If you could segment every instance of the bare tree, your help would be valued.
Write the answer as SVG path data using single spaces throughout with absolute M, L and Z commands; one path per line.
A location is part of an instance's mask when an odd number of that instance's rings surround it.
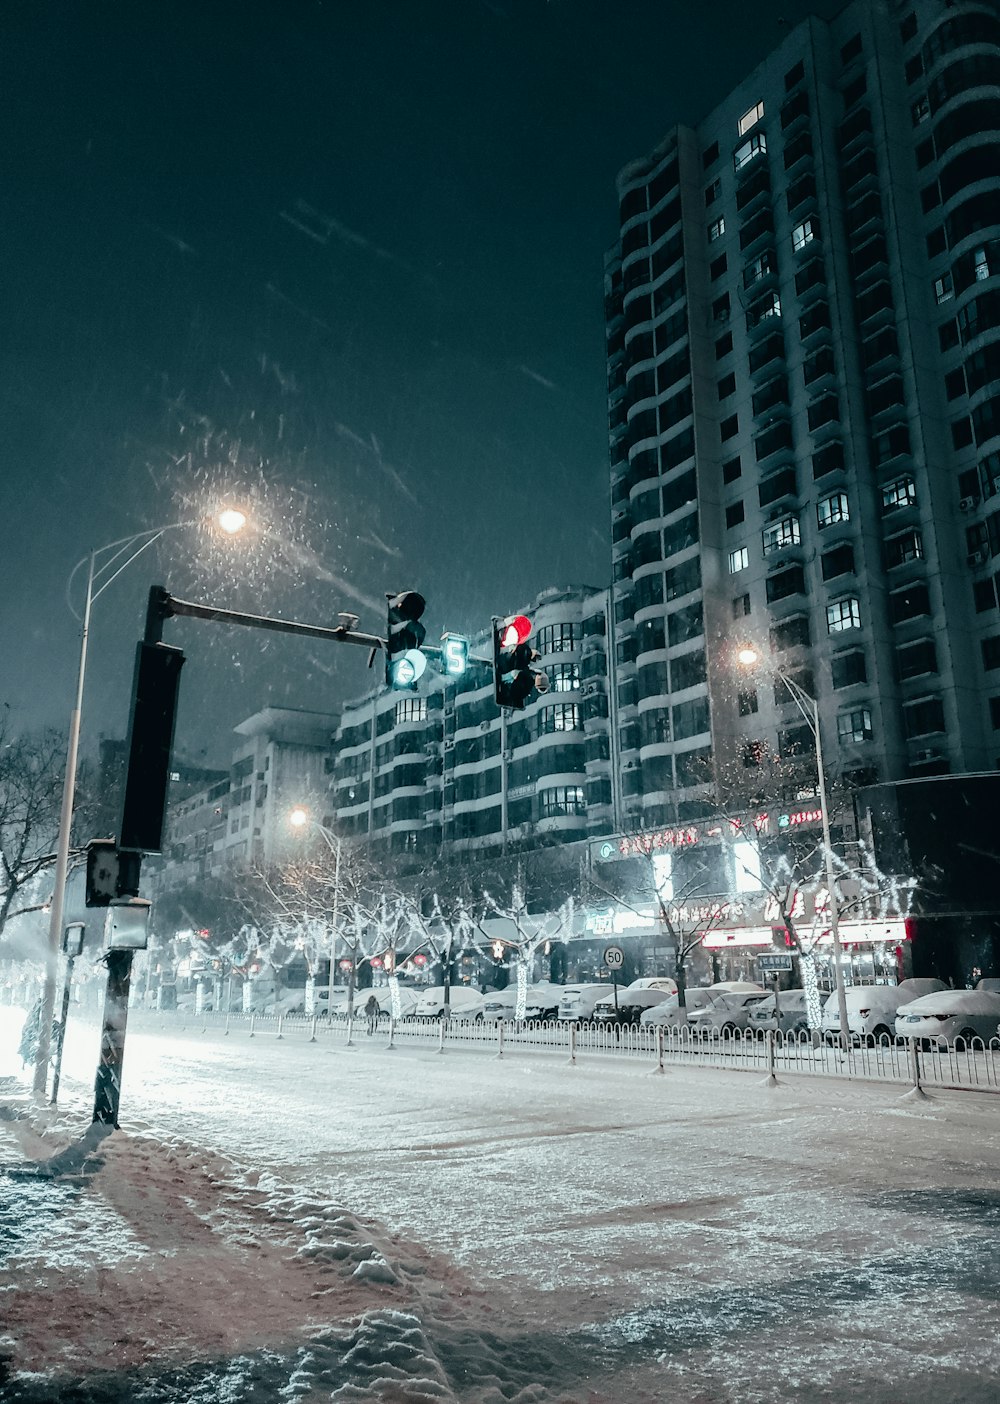
M 5 706 L 0 716 L 0 938 L 9 919 L 47 905 L 47 895 L 35 891 L 36 881 L 47 869 L 54 867 L 65 761 L 65 739 L 55 730 L 23 734 L 14 732 Z
M 511 883 L 508 897 L 498 898 L 484 893 L 485 916 L 475 924 L 491 947 L 497 939 L 502 939 L 507 947 L 513 949 L 516 959 L 517 1000 L 515 1018 L 524 1018 L 529 973 L 537 951 L 546 944 L 559 939 L 565 934 L 572 934 L 575 912 L 575 903 L 572 896 L 566 898 L 555 911 L 529 912 L 524 886 L 518 878 Z M 514 932 L 513 938 L 493 938 L 485 929 L 483 922 L 490 913 L 504 919 L 512 925 Z

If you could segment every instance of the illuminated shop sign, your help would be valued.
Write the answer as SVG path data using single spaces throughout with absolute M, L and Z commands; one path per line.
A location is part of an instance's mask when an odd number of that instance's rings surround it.
M 822 810 L 818 807 L 805 807 L 798 809 L 773 813 L 759 811 L 746 821 L 737 820 L 713 821 L 706 824 L 667 827 L 628 835 L 618 835 L 595 841 L 591 846 L 592 858 L 600 863 L 625 858 L 649 856 L 695 845 L 701 842 L 721 839 L 724 832 L 735 838 L 748 824 L 757 834 L 766 835 L 822 823 Z
M 901 919 L 885 921 L 844 921 L 839 924 L 840 941 L 843 946 L 882 944 L 900 945 L 910 937 L 906 921 Z M 712 950 L 727 948 L 769 946 L 773 944 L 776 936 L 781 939 L 782 929 L 769 927 L 719 928 L 706 932 L 702 940 L 703 947 Z M 801 934 L 808 950 L 814 943 L 823 948 L 832 944 L 832 931 L 825 929 L 814 942 L 814 931 L 802 929 Z

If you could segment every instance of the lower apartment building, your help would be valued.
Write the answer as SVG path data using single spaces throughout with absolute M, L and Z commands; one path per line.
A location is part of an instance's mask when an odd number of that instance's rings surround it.
M 414 693 L 378 689 L 345 707 L 337 733 L 332 808 L 341 836 L 363 838 L 398 854 L 448 855 L 577 840 L 615 828 L 617 805 L 608 674 L 608 592 L 587 586 L 548 589 L 524 610 L 535 626 L 530 641 L 541 657 L 536 667 L 547 674 L 550 686 L 521 712 L 500 712 L 494 698 L 490 634 L 472 640 L 470 667 L 461 679 L 447 679 L 429 667 Z

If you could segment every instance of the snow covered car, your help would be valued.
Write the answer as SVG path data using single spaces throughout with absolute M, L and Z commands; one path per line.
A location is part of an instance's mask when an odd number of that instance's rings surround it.
M 560 1021 L 567 1022 L 589 1021 L 592 1017 L 597 1002 L 611 992 L 610 984 L 575 984 L 562 987 L 557 1016 Z
M 635 980 L 630 985 L 619 988 L 616 996 L 613 991 L 603 996 L 594 1006 L 593 1017 L 595 1021 L 628 1024 L 638 1023 L 644 1010 L 657 1006 L 676 993 L 676 981 L 667 977 L 648 977 Z
M 992 976 L 978 978 L 974 989 L 979 991 L 992 992 L 1000 992 L 1000 977 Z
M 527 986 L 524 1020 L 538 1020 L 555 1017 L 563 987 L 543 982 Z M 486 1021 L 514 1020 L 516 1016 L 517 996 L 517 985 L 515 980 L 503 990 L 488 991 L 484 996 L 483 1014 Z
M 806 993 L 802 988 L 779 992 L 778 1000 L 778 1017 L 775 1016 L 775 998 L 773 993 L 751 1007 L 748 1014 L 747 1028 L 750 1032 L 763 1033 L 769 1030 L 778 1031 L 785 1035 L 795 1035 L 807 1032 L 809 1028 L 806 1007 Z
M 755 991 L 733 991 L 714 994 L 708 1003 L 688 1012 L 688 1023 L 692 1033 L 702 1037 L 729 1037 L 747 1030 L 751 1008 L 770 997 L 763 989 Z
M 947 988 L 941 980 L 919 977 L 904 980 L 897 985 L 877 985 L 849 986 L 845 992 L 849 1035 L 852 1042 L 874 1042 L 894 1039 L 896 1014 L 900 1007 L 924 995 L 941 991 Z M 836 1041 L 840 1035 L 839 996 L 835 991 L 826 998 L 821 1017 L 821 1033 L 827 1041 Z
M 695 986 L 687 988 L 685 998 L 685 1013 L 681 1015 L 677 994 L 669 996 L 663 1002 L 643 1011 L 640 1020 L 641 1024 L 661 1025 L 668 1028 L 688 1028 L 688 1017 L 692 1011 L 706 1005 L 716 994 L 741 992 L 767 994 L 766 990 L 756 983 L 739 981 L 719 982 L 709 987 Z
M 898 1038 L 919 1040 L 923 1043 L 968 1047 L 975 1038 L 987 1046 L 997 1040 L 1000 1021 L 1000 992 L 978 989 L 972 990 L 947 990 L 922 996 L 901 1007 L 895 1019 L 895 1033 Z
M 449 988 L 449 1017 L 453 1020 L 472 1020 L 481 1022 L 484 1018 L 485 997 L 478 991 L 464 985 L 456 985 Z M 443 1018 L 445 1013 L 444 986 L 435 986 L 421 991 L 413 1011 L 414 1017 L 438 1019 Z

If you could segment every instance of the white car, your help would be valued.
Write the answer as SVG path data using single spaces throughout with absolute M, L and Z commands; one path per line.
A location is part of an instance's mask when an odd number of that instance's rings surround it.
M 719 982 L 709 987 L 689 986 L 685 994 L 685 1015 L 680 1015 L 678 995 L 668 996 L 666 1000 L 650 1009 L 644 1010 L 640 1018 L 640 1023 L 675 1028 L 688 1027 L 688 1017 L 692 1011 L 706 1005 L 715 995 L 725 993 L 768 993 L 762 986 L 752 982 L 729 981 Z
M 941 980 L 930 978 L 912 978 L 904 980 L 897 985 L 877 985 L 849 986 L 845 992 L 849 1035 L 852 1042 L 874 1043 L 894 1039 L 897 1010 L 902 1006 L 922 996 L 948 989 Z M 835 991 L 826 998 L 821 1017 L 821 1032 L 827 1041 L 836 1041 L 840 1033 L 839 996 Z
M 485 1016 L 485 998 L 479 991 L 463 985 L 454 985 L 449 987 L 449 1018 L 457 1020 L 473 1020 L 481 1022 Z M 437 986 L 422 990 L 413 1011 L 414 1017 L 443 1019 L 445 1013 L 444 986 Z
M 718 1037 L 730 1037 L 747 1029 L 750 1013 L 753 1006 L 769 998 L 766 990 L 753 991 L 723 992 L 714 995 L 707 1004 L 688 1012 L 688 1022 L 692 1032 L 701 1036 Z
M 610 993 L 610 986 L 605 983 L 600 984 L 576 984 L 563 986 L 558 1009 L 558 1020 L 566 1022 L 578 1022 L 592 1019 L 596 1003 Z
M 775 998 L 773 993 L 753 1005 L 749 1011 L 747 1025 L 749 1031 L 763 1033 L 770 1030 L 792 1035 L 809 1032 L 806 1004 L 806 993 L 802 988 L 779 992 L 778 1000 L 778 1016 L 775 1015 Z
M 975 987 L 976 990 L 988 992 L 1000 992 L 1000 977 L 992 976 L 978 978 Z
M 987 1046 L 997 1039 L 1000 1020 L 1000 992 L 978 989 L 972 990 L 947 990 L 920 997 L 901 1007 L 895 1019 L 896 1037 L 925 1041 L 933 1044 L 969 1046 L 973 1039 L 979 1039 Z
M 556 1016 L 562 992 L 561 986 L 543 982 L 527 986 L 524 1020 L 539 1020 Z M 517 996 L 517 983 L 513 982 L 503 990 L 489 991 L 484 995 L 483 1015 L 486 1021 L 514 1020 L 516 1016 Z
M 593 1013 L 594 1020 L 624 1023 L 638 1023 L 644 1010 L 657 1006 L 676 993 L 676 981 L 668 977 L 646 977 L 634 981 L 628 985 L 606 994 L 596 1002 Z

